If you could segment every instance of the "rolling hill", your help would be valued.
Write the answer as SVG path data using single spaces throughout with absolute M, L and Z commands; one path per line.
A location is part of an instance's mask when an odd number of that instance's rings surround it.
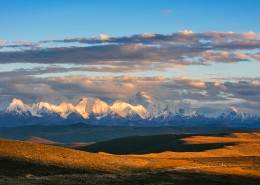
M 136 182 L 140 184 L 158 183 L 165 184 L 169 183 L 186 184 L 241 184 L 255 184 L 259 182 L 260 172 L 259 168 L 260 162 L 260 150 L 259 133 L 243 133 L 241 134 L 222 135 L 216 136 L 189 136 L 185 135 L 179 138 L 187 144 L 191 145 L 195 144 L 223 143 L 236 143 L 235 145 L 223 147 L 219 145 L 218 148 L 204 149 L 198 152 L 193 151 L 187 152 L 172 152 L 152 153 L 144 155 L 115 155 L 104 153 L 93 153 L 54 146 L 45 145 L 29 142 L 0 139 L 0 162 L 1 166 L 0 171 L 0 184 L 13 184 L 17 182 L 24 184 L 35 184 L 39 183 L 46 184 L 92 184 L 96 183 L 103 184 L 130 184 Z M 210 137 L 213 142 L 208 142 Z M 168 136 L 164 136 L 168 139 Z

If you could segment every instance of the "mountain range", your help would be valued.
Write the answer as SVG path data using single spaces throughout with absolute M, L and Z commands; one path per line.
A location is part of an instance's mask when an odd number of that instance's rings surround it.
M 98 125 L 106 125 L 113 126 L 117 125 L 124 126 L 174 126 L 178 125 L 193 126 L 220 126 L 243 127 L 260 127 L 260 117 L 245 113 L 238 112 L 233 106 L 223 111 L 210 114 L 204 114 L 196 111 L 187 106 L 184 106 L 170 102 L 166 102 L 160 101 L 143 92 L 139 92 L 132 97 L 125 101 L 117 100 L 110 104 L 103 101 L 97 98 L 85 97 L 79 100 L 77 104 L 63 102 L 59 105 L 55 105 L 47 102 L 34 103 L 29 105 L 24 103 L 23 101 L 15 98 L 7 105 L 2 107 L 0 113 L 0 127 L 9 127 L 25 125 L 39 124 L 43 125 L 58 124 L 64 124 L 76 122 L 83 122 Z

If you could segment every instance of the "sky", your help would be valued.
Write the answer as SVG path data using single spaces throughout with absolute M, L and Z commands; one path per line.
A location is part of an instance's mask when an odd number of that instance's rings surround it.
M 124 99 L 138 92 L 143 91 L 158 99 L 177 103 L 184 102 L 196 109 L 203 111 L 213 111 L 230 107 L 235 107 L 240 111 L 260 115 L 260 0 L 254 0 L 159 0 L 43 0 L 0 0 L 0 102 L 9 101 L 16 97 L 30 103 L 42 101 L 47 101 L 58 104 L 63 101 L 76 101 L 82 97 L 88 96 L 111 100 Z

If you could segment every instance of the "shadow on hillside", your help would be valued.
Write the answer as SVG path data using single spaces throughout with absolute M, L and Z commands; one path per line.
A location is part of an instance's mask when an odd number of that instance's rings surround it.
M 37 163 L 33 163 L 28 161 L 22 161 L 10 159 L 6 159 L 2 158 L 0 161 L 1 168 L 0 169 L 0 184 L 17 184 L 18 181 L 20 185 L 21 184 L 43 184 L 47 185 L 58 184 L 75 184 L 80 185 L 93 184 L 102 184 L 100 185 L 109 184 L 122 184 L 126 185 L 139 184 L 155 184 L 159 185 L 166 184 L 181 184 L 185 185 L 196 184 L 206 185 L 211 184 L 222 184 L 227 185 L 231 184 L 236 185 L 245 185 L 243 184 L 251 185 L 259 183 L 259 178 L 255 177 L 240 176 L 234 175 L 224 175 L 201 173 L 197 172 L 177 171 L 162 171 L 127 173 L 119 173 L 96 171 L 97 172 L 91 171 L 74 169 L 71 167 L 66 168 L 62 167 L 45 165 Z
M 77 148 L 80 150 L 91 152 L 104 152 L 112 154 L 141 154 L 158 153 L 167 151 L 178 152 L 201 152 L 206 150 L 224 148 L 222 147 L 235 145 L 237 143 L 221 143 L 193 144 L 189 144 L 185 143 L 182 139 L 193 136 L 188 134 L 170 134 L 168 135 L 142 136 L 136 136 L 132 137 L 120 138 L 109 141 L 102 142 L 96 143 L 91 145 Z M 222 135 L 217 135 L 220 136 Z
M 32 174 L 36 176 L 43 176 L 59 174 L 64 174 L 83 173 L 87 173 L 87 171 L 85 170 L 76 169 L 51 165 L 47 164 L 46 165 L 41 163 L 29 161 L 22 160 L 18 159 L 8 158 L 1 157 L 0 160 L 0 176 L 16 177 L 19 176 L 25 176 L 29 174 Z

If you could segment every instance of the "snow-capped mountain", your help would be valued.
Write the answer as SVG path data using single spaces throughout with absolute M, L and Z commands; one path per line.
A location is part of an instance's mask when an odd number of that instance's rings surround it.
M 6 113 L 12 114 L 14 115 L 25 116 L 29 116 L 33 115 L 32 112 L 34 112 L 32 108 L 27 105 L 22 102 L 21 100 L 14 98 L 12 102 L 10 104 L 6 109 Z
M 75 107 L 75 112 L 79 114 L 84 118 L 90 118 L 88 117 L 92 114 L 98 115 L 96 116 L 101 116 L 109 114 L 111 111 L 109 106 L 104 102 L 98 99 L 94 98 L 82 98 L 79 102 Z
M 117 100 L 110 105 L 100 99 L 89 97 L 85 97 L 79 100 L 78 104 L 74 104 L 63 102 L 59 105 L 55 105 L 47 102 L 41 102 L 30 105 L 25 104 L 22 100 L 14 98 L 9 105 L 1 105 L 0 116 L 0 126 L 12 126 L 28 124 L 62 124 L 76 122 L 85 122 L 94 124 L 109 125 L 125 125 L 148 126 L 177 125 L 193 126 L 196 125 L 222 125 L 239 127 L 243 126 L 256 127 L 260 127 L 260 118 L 246 113 L 240 113 L 233 107 L 208 115 L 196 112 L 186 105 L 160 101 L 143 92 L 139 92 L 125 101 Z
M 251 114 L 238 112 L 239 111 L 235 108 L 233 107 L 229 107 L 231 108 L 225 110 L 225 111 L 221 113 L 216 117 L 217 119 L 222 121 L 235 123 L 240 122 L 244 122 L 258 119 L 252 115 Z
M 39 102 L 41 103 L 33 104 L 31 108 L 32 112 L 34 112 L 33 116 L 41 117 L 56 114 L 60 115 L 61 117 L 66 119 L 68 115 L 72 113 L 75 109 L 73 105 L 69 103 L 62 102 L 61 104 L 57 106 L 52 104 L 50 104 L 46 102 Z
M 143 106 L 139 104 L 135 105 L 135 106 L 128 103 L 124 102 L 120 100 L 116 100 L 113 105 L 110 107 L 112 111 L 113 111 L 119 115 L 123 117 L 134 115 L 138 115 L 140 118 L 144 119 L 148 117 L 148 112 Z

